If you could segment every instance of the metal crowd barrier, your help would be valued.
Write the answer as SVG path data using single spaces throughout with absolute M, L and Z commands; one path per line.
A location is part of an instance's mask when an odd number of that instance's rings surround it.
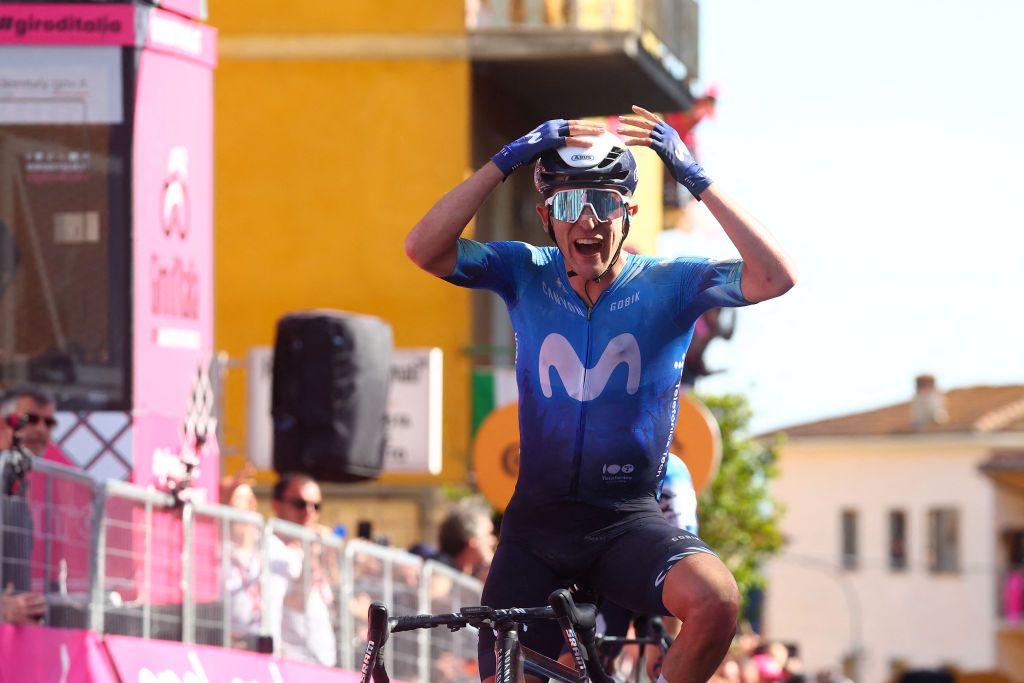
M 406 552 L 360 540 L 321 536 L 305 527 L 224 506 L 188 502 L 179 506 L 169 494 L 119 481 L 97 482 L 78 470 L 37 458 L 25 479 L 29 487 L 14 496 L 0 490 L 0 581 L 14 583 L 16 590 L 43 593 L 48 605 L 46 625 L 251 650 L 356 670 L 365 644 L 367 607 L 374 600 L 384 600 L 395 614 L 446 612 L 480 602 L 481 582 L 445 566 Z M 476 681 L 476 633 L 470 629 L 454 633 L 426 630 L 397 634 L 390 641 L 387 666 L 396 678 L 415 683 L 470 683 Z

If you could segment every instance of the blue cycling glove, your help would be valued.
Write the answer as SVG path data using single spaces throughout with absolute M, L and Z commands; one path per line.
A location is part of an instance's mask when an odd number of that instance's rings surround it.
M 704 169 L 698 164 L 681 139 L 676 130 L 661 120 L 650 133 L 651 141 L 651 146 L 668 167 L 674 179 L 685 187 L 696 198 L 700 201 L 700 194 L 713 182 L 707 175 Z
M 532 162 L 545 151 L 565 146 L 570 131 L 569 122 L 564 119 L 554 119 L 543 123 L 525 135 L 514 141 L 507 144 L 490 159 L 502 172 L 506 178 L 519 167 Z

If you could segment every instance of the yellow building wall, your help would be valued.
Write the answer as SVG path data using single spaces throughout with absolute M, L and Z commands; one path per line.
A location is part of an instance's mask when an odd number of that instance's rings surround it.
M 631 223 L 627 244 L 636 249 L 639 254 L 656 255 L 658 237 L 664 226 L 663 189 L 662 177 L 663 173 L 663 163 L 656 153 L 646 148 L 636 146 L 631 148 L 637 161 L 640 180 L 633 198 L 638 207 L 638 211 Z
M 278 0 L 210 0 L 210 23 L 223 34 L 252 33 L 364 34 L 465 32 L 465 0 L 375 0 L 367 1 L 345 0 L 305 0 L 298 2 Z
M 469 63 L 457 50 L 417 57 L 418 43 L 395 50 L 399 41 L 380 32 L 464 33 L 462 0 L 431 2 L 301 2 L 217 0 L 211 4 L 211 23 L 221 31 L 221 56 L 215 80 L 215 197 L 216 347 L 240 361 L 253 345 L 272 345 L 277 318 L 293 310 L 326 307 L 379 316 L 392 324 L 397 347 L 440 346 L 444 353 L 444 464 L 441 482 L 464 482 L 469 423 L 469 362 L 460 352 L 469 338 L 469 295 L 418 270 L 404 255 L 404 236 L 429 206 L 469 172 Z M 243 373 L 229 372 L 225 395 L 225 449 L 224 471 L 236 471 L 245 457 L 245 382 Z M 351 53 L 353 34 L 375 34 L 359 44 L 361 54 Z M 391 482 L 427 482 L 436 478 L 389 476 Z M 279 39 L 265 40 L 265 33 L 288 33 Z

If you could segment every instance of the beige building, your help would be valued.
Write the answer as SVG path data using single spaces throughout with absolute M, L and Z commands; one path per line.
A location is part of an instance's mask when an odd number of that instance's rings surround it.
M 1009 570 L 1024 565 L 1024 386 L 980 386 L 939 392 L 933 378 L 924 375 L 910 401 L 870 411 L 786 428 L 787 440 L 780 449 L 780 476 L 772 484 L 773 493 L 786 509 L 782 524 L 787 545 L 767 566 L 764 634 L 798 644 L 809 673 L 827 667 L 843 669 L 857 683 L 882 683 L 902 668 L 936 668 L 947 664 L 962 672 L 998 671 L 1014 682 L 1024 681 L 1024 629 L 1013 617 L 1015 594 L 1005 597 Z

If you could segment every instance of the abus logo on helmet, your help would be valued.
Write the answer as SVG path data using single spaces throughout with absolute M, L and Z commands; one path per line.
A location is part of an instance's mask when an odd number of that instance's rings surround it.
M 589 154 L 574 154 L 571 158 L 572 161 L 578 161 L 585 160 L 590 161 L 594 159 L 594 156 Z

